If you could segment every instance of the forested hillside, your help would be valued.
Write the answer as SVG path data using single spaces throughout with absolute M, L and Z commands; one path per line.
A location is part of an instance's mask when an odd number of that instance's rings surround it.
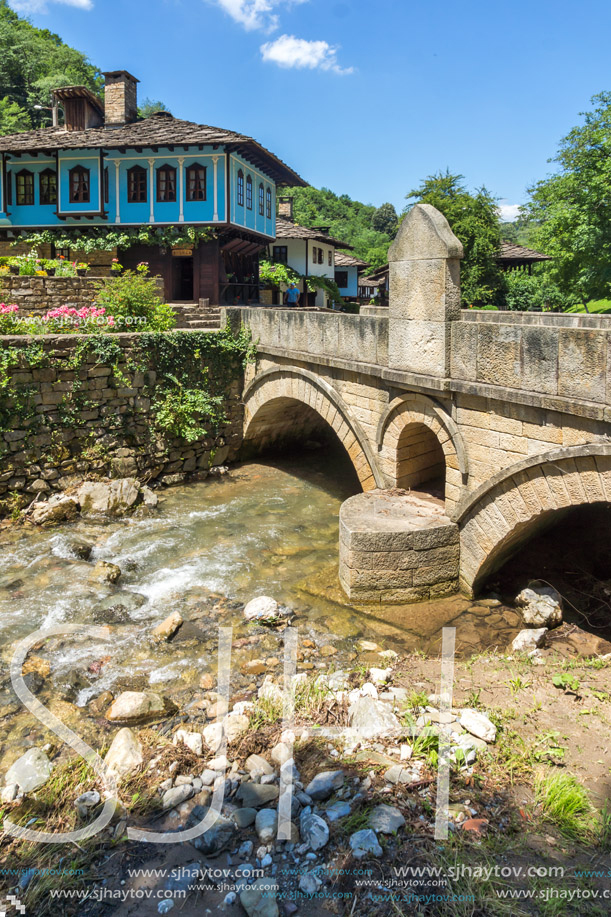
M 354 254 L 376 267 L 386 263 L 388 248 L 396 234 L 398 222 L 396 212 L 392 204 L 384 204 L 379 208 L 353 200 L 347 195 L 337 195 L 327 188 L 317 189 L 313 187 L 284 189 L 283 193 L 294 198 L 294 217 L 296 222 L 307 227 L 318 226 L 328 226 L 331 236 L 347 242 L 354 247 Z
M 102 81 L 99 70 L 80 52 L 65 44 L 59 36 L 48 30 L 35 28 L 28 20 L 19 16 L 10 8 L 5 0 L 0 0 L 0 135 L 51 123 L 51 113 L 43 109 L 35 109 L 36 105 L 48 107 L 50 103 L 50 90 L 63 85 L 84 85 L 94 92 L 100 91 Z

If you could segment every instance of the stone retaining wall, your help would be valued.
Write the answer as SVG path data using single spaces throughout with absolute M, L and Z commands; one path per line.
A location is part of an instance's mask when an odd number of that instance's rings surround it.
M 9 509 L 8 494 L 31 495 L 65 489 L 85 477 L 116 477 L 135 476 L 144 481 L 180 482 L 187 473 L 202 471 L 235 458 L 242 441 L 243 408 L 240 402 L 243 380 L 241 365 L 222 391 L 227 422 L 218 432 L 190 443 L 156 427 L 152 406 L 155 387 L 162 380 L 154 356 L 138 347 L 138 334 L 107 335 L 100 346 L 114 349 L 112 356 L 91 352 L 78 357 L 77 348 L 95 339 L 82 335 L 49 335 L 41 337 L 6 336 L 0 339 L 0 366 L 8 354 L 20 352 L 17 364 L 9 368 L 0 380 L 0 503 L 5 513 Z M 199 332 L 174 332 L 178 335 L 203 334 Z M 202 360 L 202 381 L 208 365 Z
M 21 317 L 30 312 L 42 312 L 63 306 L 73 307 L 78 309 L 91 306 L 101 283 L 105 282 L 103 278 L 83 277 L 56 277 L 22 276 L 7 274 L 0 277 L 0 300 L 10 304 L 18 304 Z

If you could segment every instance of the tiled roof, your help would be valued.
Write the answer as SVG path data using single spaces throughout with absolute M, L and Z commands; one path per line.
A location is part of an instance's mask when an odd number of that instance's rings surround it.
M 371 276 L 362 276 L 358 278 L 358 287 L 370 287 L 374 288 L 383 285 L 384 281 L 380 279 L 377 279 Z
M 335 248 L 352 249 L 352 247 L 346 243 L 324 234 L 317 230 L 301 226 L 293 222 L 282 217 L 276 217 L 276 238 L 312 239 L 337 247 Z
M 77 131 L 67 131 L 64 126 L 43 128 L 0 137 L 0 152 L 22 152 L 90 148 L 116 149 L 223 144 L 245 155 L 253 164 L 265 167 L 268 174 L 280 184 L 307 186 L 306 182 L 286 164 L 252 138 L 232 131 L 175 118 L 166 111 L 152 114 L 149 118 L 114 129 L 101 127 Z
M 522 261 L 535 261 L 552 260 L 550 256 L 544 254 L 524 247 L 509 241 L 503 240 L 501 242 L 499 255 L 497 257 L 497 261 L 519 260 Z
M 354 256 L 347 254 L 344 252 L 337 252 L 335 255 L 335 266 L 342 267 L 348 267 L 353 266 L 360 267 L 364 267 L 368 266 L 368 263 Z

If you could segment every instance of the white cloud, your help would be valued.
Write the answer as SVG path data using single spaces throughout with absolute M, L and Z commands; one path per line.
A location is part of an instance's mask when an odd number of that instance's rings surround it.
M 29 14 L 32 13 L 48 13 L 48 4 L 47 0 L 10 0 L 10 4 L 17 12 Z M 94 5 L 92 0 L 48 0 L 52 3 L 58 3 L 87 11 L 92 10 Z
M 289 6 L 308 1 L 309 0 L 214 0 L 214 2 L 237 22 L 249 31 L 253 30 L 272 31 L 278 28 L 278 16 L 274 9 L 283 6 Z
M 318 69 L 330 71 L 340 74 L 351 74 L 355 68 L 341 68 L 337 61 L 337 48 L 322 40 L 316 41 L 310 41 L 285 34 L 273 41 L 263 44 L 260 49 L 264 61 L 274 63 L 283 68 L 308 69 Z
M 497 208 L 500 219 L 504 222 L 514 222 L 520 215 L 520 204 L 508 204 L 502 203 Z

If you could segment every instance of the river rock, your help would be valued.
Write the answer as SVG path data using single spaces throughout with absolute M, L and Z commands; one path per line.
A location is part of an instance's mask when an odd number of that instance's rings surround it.
M 344 772 L 341 770 L 321 772 L 315 776 L 305 789 L 305 792 L 315 801 L 322 801 L 328 799 L 334 792 L 342 787 L 344 783 Z
M 241 784 L 237 792 L 236 797 L 244 807 L 258 809 L 272 802 L 278 798 L 279 794 L 279 790 L 278 786 L 267 784 L 257 784 L 249 781 Z
M 370 829 L 363 829 L 351 835 L 349 843 L 354 857 L 359 859 L 371 854 L 377 857 L 381 856 L 383 852 L 381 847 L 378 842 L 377 837 L 374 831 Z
M 204 728 L 203 733 L 203 738 L 207 746 L 213 753 L 216 752 L 221 745 L 223 741 L 224 732 L 222 723 L 211 723 Z
M 405 767 L 399 764 L 393 765 L 385 772 L 384 776 L 386 781 L 392 784 L 412 785 L 420 782 L 422 778 L 421 772 L 423 767 L 423 762 L 419 761 L 414 761 L 409 767 Z
M 17 784 L 21 793 L 30 793 L 45 784 L 52 772 L 53 766 L 42 749 L 36 748 L 31 748 L 10 767 L 5 776 L 5 785 Z
M 262 844 L 268 844 L 273 842 L 276 836 L 278 821 L 278 815 L 276 810 L 267 808 L 257 811 L 255 822 L 255 829 Z
M 242 829 L 250 826 L 255 822 L 257 814 L 257 809 L 244 807 L 232 813 L 232 817 L 238 828 Z
M 18 784 L 15 783 L 4 786 L 0 791 L 0 802 L 7 804 L 11 803 L 19 796 L 19 788 Z
M 201 733 L 191 732 L 180 728 L 173 736 L 173 744 L 177 745 L 181 743 L 191 750 L 195 754 L 199 756 L 203 755 L 203 741 Z
M 235 822 L 219 814 L 214 824 L 206 831 L 190 843 L 209 857 L 216 857 L 233 843 L 237 830 Z M 210 810 L 197 804 L 188 817 L 187 824 L 190 828 L 201 822 Z
M 92 618 L 95 623 L 106 624 L 123 624 L 130 622 L 130 612 L 146 604 L 147 598 L 140 594 L 126 590 L 121 590 L 105 598 L 94 606 L 92 610 Z
M 398 808 L 384 804 L 376 806 L 371 812 L 368 821 L 369 826 L 373 831 L 385 834 L 394 834 L 405 825 L 405 819 Z
M 369 675 L 372 682 L 378 686 L 385 685 L 390 679 L 392 672 L 392 667 L 385 668 L 369 667 Z
M 43 503 L 36 503 L 28 513 L 28 518 L 33 524 L 44 526 L 49 526 L 65 522 L 72 521 L 77 517 L 79 506 L 78 502 L 74 497 L 63 494 L 55 494 L 47 501 Z
M 531 653 L 539 647 L 544 644 L 546 635 L 548 631 L 545 626 L 540 628 L 527 628 L 520 631 L 512 642 L 512 650 L 516 652 Z
M 194 795 L 194 790 L 192 785 L 189 783 L 176 786 L 166 791 L 162 798 L 162 806 L 164 810 L 175 808 L 190 798 Z
M 90 809 L 98 805 L 101 798 L 99 792 L 95 790 L 82 793 L 75 801 L 75 807 L 80 817 L 84 819 L 88 817 L 90 813 Z
M 104 561 L 98 561 L 90 572 L 88 579 L 91 584 L 113 584 L 117 582 L 121 575 L 121 570 L 117 565 Z
M 490 720 L 487 715 L 475 710 L 469 709 L 462 710 L 460 721 L 460 725 L 470 733 L 488 743 L 494 742 L 496 738 L 496 727 Z
M 387 704 L 369 696 L 358 696 L 349 707 L 349 719 L 351 728 L 357 732 L 364 739 L 385 737 L 399 733 L 401 729 L 401 725 L 398 719 Z
M 351 813 L 351 807 L 349 803 L 344 801 L 339 801 L 332 804 L 325 809 L 325 817 L 329 822 L 333 822 L 345 817 Z
M 280 766 L 293 757 L 293 753 L 289 745 L 283 742 L 279 742 L 272 748 L 270 755 L 273 761 Z
M 303 810 L 300 816 L 299 824 L 300 834 L 303 843 L 307 843 L 313 852 L 324 847 L 329 841 L 329 829 L 327 823 L 319 816 L 314 813 L 308 808 Z
M 277 882 L 270 878 L 262 877 L 255 880 L 252 885 L 246 886 L 240 893 L 240 902 L 249 917 L 278 917 L 279 913 L 278 905 L 276 899 L 279 889 Z
M 551 628 L 559 626 L 562 622 L 562 599 L 559 593 L 552 587 L 540 581 L 533 581 L 529 586 L 521 591 L 516 598 L 515 603 L 521 610 L 523 621 L 527 627 L 538 628 L 544 627 Z
M 152 489 L 145 485 L 142 485 L 140 489 L 143 504 L 149 508 L 153 508 L 157 506 L 159 502 L 159 498 Z
M 117 732 L 105 757 L 104 762 L 109 771 L 118 779 L 122 778 L 138 769 L 143 764 L 143 751 L 141 743 L 131 729 L 124 727 Z
M 91 543 L 79 538 L 70 538 L 67 543 L 67 547 L 70 554 L 77 559 L 85 561 L 89 560 L 93 547 Z
M 127 691 L 121 693 L 114 701 L 106 714 L 106 719 L 111 722 L 128 723 L 139 723 L 162 715 L 166 710 L 166 703 L 160 695 L 152 692 L 143 692 Z
M 232 712 L 226 716 L 223 722 L 223 726 L 228 743 L 234 741 L 240 736 L 247 732 L 249 728 L 250 722 L 249 718 L 245 715 Z
M 274 769 L 268 761 L 259 755 L 253 754 L 247 758 L 244 764 L 245 769 L 253 777 L 274 774 Z
M 299 880 L 299 887 L 300 891 L 309 896 L 316 894 L 316 893 L 322 884 L 321 880 L 312 872 L 308 872 L 301 876 Z
M 152 632 L 152 638 L 154 642 L 161 643 L 170 640 L 177 632 L 183 623 L 183 619 L 178 611 L 174 611 L 162 622 L 155 627 Z
M 246 620 L 259 622 L 265 624 L 274 624 L 279 623 L 282 616 L 282 612 L 279 604 L 273 598 L 266 596 L 261 596 L 248 602 L 244 609 L 243 613 Z
M 80 506 L 81 513 L 85 515 L 90 514 L 104 514 L 118 517 L 137 502 L 140 492 L 139 484 L 136 479 L 132 478 L 123 479 L 100 482 L 85 482 L 75 491 L 74 495 Z

